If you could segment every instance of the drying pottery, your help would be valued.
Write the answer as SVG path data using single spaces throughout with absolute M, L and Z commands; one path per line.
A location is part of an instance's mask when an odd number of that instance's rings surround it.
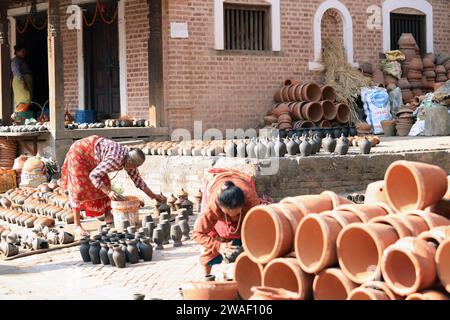
M 369 154 L 371 149 L 372 145 L 368 139 L 366 138 L 368 137 L 363 137 L 365 138 L 360 141 L 359 141 L 358 145 L 360 149 L 361 154 Z
M 99 254 L 100 260 L 103 265 L 109 265 L 110 263 L 108 255 L 108 244 L 104 243 L 101 243 L 101 248 L 99 252 Z
M 336 105 L 337 110 L 336 119 L 338 122 L 344 124 L 344 123 L 348 123 L 350 120 L 351 112 L 350 108 L 347 104 L 341 103 L 340 103 Z
M 156 250 L 160 250 L 164 249 L 162 245 L 164 240 L 164 231 L 161 226 L 158 225 L 158 227 L 154 229 L 153 234 L 153 240 L 156 245 L 157 243 Z
M 414 293 L 408 296 L 405 300 L 450 300 L 450 295 L 446 294 L 443 292 L 435 290 L 425 290 L 421 292 Z
M 187 219 L 186 219 L 179 222 L 179 225 L 181 229 L 183 236 L 181 240 L 183 241 L 187 241 L 190 240 L 190 228 L 189 223 Z
M 365 194 L 365 198 L 364 203 L 367 204 L 379 202 L 386 202 L 385 188 L 385 184 L 384 180 L 380 180 L 369 184 L 367 186 Z
M 310 143 L 308 138 L 305 138 L 299 146 L 299 150 L 301 155 L 304 156 L 308 156 L 310 155 L 312 151 L 312 147 Z
M 180 226 L 176 224 L 175 224 L 171 227 L 170 232 L 171 238 L 174 243 L 173 244 L 174 247 L 178 247 L 182 246 L 182 241 L 181 243 L 182 236 L 182 232 Z
M 346 300 L 351 292 L 353 290 L 358 286 L 353 282 L 338 268 L 330 268 L 324 270 L 317 275 L 314 279 L 313 286 L 313 292 L 315 300 Z
M 63 231 L 61 232 L 60 232 L 58 236 L 59 242 L 61 244 L 66 244 L 74 242 L 75 238 L 74 235 L 71 234 L 67 232 Z
M 19 248 L 15 245 L 11 243 L 6 242 L 2 242 L 0 245 L 0 250 L 6 258 L 7 257 L 11 257 L 17 255 L 19 252 Z
M 447 176 L 445 171 L 437 166 L 423 163 L 400 160 L 391 164 L 388 168 L 385 174 L 385 181 L 386 185 L 385 189 L 386 197 L 389 205 L 397 211 L 404 212 L 415 209 L 422 210 L 431 205 L 439 201 L 445 195 L 447 188 Z
M 126 243 L 127 244 L 126 251 L 125 253 L 128 259 L 127 259 L 131 264 L 135 264 L 139 262 L 139 254 L 138 250 L 136 246 L 137 240 L 127 240 Z
M 241 140 L 238 144 L 237 147 L 237 157 L 241 158 L 245 158 L 247 155 L 246 146 L 245 142 Z
M 236 261 L 234 272 L 234 278 L 238 285 L 238 292 L 240 297 L 245 300 L 249 299 L 252 295 L 251 287 L 260 286 L 262 283 L 263 269 L 263 265 L 252 261 L 246 253 L 242 253 L 244 254 L 239 255 Z
M 299 300 L 300 298 L 298 294 L 284 289 L 267 287 L 257 286 L 251 288 L 252 295 L 250 296 L 249 300 Z
M 150 243 L 150 239 L 146 237 L 140 239 L 139 254 L 141 259 L 142 259 L 145 261 L 150 261 L 152 260 L 153 252 L 153 248 Z
M 204 281 L 200 282 L 192 282 L 184 284 L 181 287 L 183 298 L 186 300 L 235 300 L 237 296 L 237 283 L 233 281 L 220 282 L 216 281 Z
M 400 238 L 412 236 L 417 236 L 423 232 L 430 230 L 427 224 L 420 216 L 406 215 L 386 215 L 388 216 L 377 217 L 371 220 L 371 222 L 376 223 L 383 223 L 392 226 L 395 230 Z
M 89 253 L 90 259 L 93 264 L 100 264 L 101 262 L 99 253 L 101 249 L 99 241 L 95 240 L 96 241 L 92 241 L 88 244 L 90 244 Z
M 319 86 L 315 83 L 311 82 L 307 82 L 301 86 L 301 101 L 317 101 L 321 100 L 322 92 Z
M 343 133 L 340 138 L 337 141 L 335 151 L 338 155 L 345 155 L 348 153 L 349 147 L 348 139 L 344 137 Z
M 249 158 L 256 158 L 255 150 L 256 144 L 255 140 L 253 137 L 248 145 L 247 143 L 246 150 L 246 152 Z
M 113 243 L 109 243 L 107 244 L 108 248 L 108 252 L 107 252 L 109 263 L 111 266 L 115 266 L 114 257 L 113 259 L 114 249 L 114 245 Z
M 287 153 L 291 156 L 295 156 L 298 152 L 299 154 L 299 146 L 297 142 L 296 143 L 294 139 L 289 139 L 286 145 L 287 151 Z
M 380 216 L 384 216 L 388 214 L 388 212 L 383 208 L 377 205 L 371 204 L 372 205 L 362 204 L 345 204 L 335 208 L 335 210 L 340 211 L 348 211 L 353 213 L 363 222 L 368 222 L 374 218 Z
M 390 289 L 399 295 L 406 296 L 415 292 L 430 288 L 436 282 L 436 267 L 434 259 L 436 252 L 434 245 L 424 240 L 411 237 L 407 237 L 399 240 L 385 251 L 382 259 L 381 266 L 383 277 Z
M 312 296 L 312 288 L 313 276 L 306 273 L 302 270 L 295 258 L 279 258 L 271 261 L 264 269 L 262 286 L 269 287 L 279 288 L 297 293 L 299 295 L 299 299 L 307 299 Z
M 125 268 L 126 264 L 126 255 L 124 251 L 123 250 L 122 245 L 118 244 L 117 244 L 113 246 L 113 251 L 114 249 L 113 255 L 114 265 L 119 268 Z
M 236 157 L 237 153 L 237 146 L 233 141 L 229 141 L 225 147 L 225 149 L 224 150 L 227 157 Z M 276 122 L 276 120 L 271 123 Z
M 437 250 L 435 259 L 437 267 L 437 273 L 440 281 L 444 287 L 447 292 L 450 292 L 450 238 L 447 233 L 447 239 L 441 243 Z M 450 233 L 448 230 L 447 228 L 447 232 Z
M 34 238 L 32 242 L 32 249 L 34 250 L 47 249 L 49 248 L 49 244 L 47 240 L 40 238 Z
M 396 242 L 399 238 L 394 228 L 388 225 L 373 223 L 353 223 L 344 228 L 337 238 L 337 249 L 339 264 L 343 272 L 355 283 L 362 283 L 374 280 L 380 277 L 381 273 L 380 263 L 383 252 L 387 247 Z
M 336 99 L 336 92 L 334 88 L 326 85 L 321 87 L 321 100 L 328 100 L 332 102 L 334 102 Z
M 391 120 L 384 120 L 380 122 L 385 136 L 395 136 L 397 132 L 396 131 L 396 125 L 395 121 Z
M 328 208 L 329 202 L 324 202 L 325 206 L 323 207 L 319 207 L 318 209 L 322 211 L 315 211 L 316 212 L 320 212 L 329 210 L 334 209 L 341 205 L 348 204 L 352 204 L 352 201 L 349 200 L 341 196 L 340 196 L 334 192 L 330 191 L 324 191 L 319 195 L 328 197 L 331 201 L 332 207 L 331 209 L 326 209 L 324 208 Z M 314 211 L 310 211 L 313 212 L 315 212 Z

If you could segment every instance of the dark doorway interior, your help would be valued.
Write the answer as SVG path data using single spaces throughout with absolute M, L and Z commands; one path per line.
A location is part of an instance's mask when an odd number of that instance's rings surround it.
M 111 24 L 105 23 L 98 13 L 95 23 L 91 26 L 87 26 L 85 22 L 83 28 L 85 68 L 86 108 L 97 110 L 99 120 L 120 117 L 120 76 L 119 61 L 118 38 L 118 26 L 117 19 Z M 113 1 L 105 3 L 106 9 L 103 15 L 107 20 L 111 20 L 117 7 L 117 1 Z M 94 16 L 95 8 L 95 4 L 84 6 L 86 19 L 90 23 Z
M 16 30 L 16 44 L 22 44 L 26 47 L 27 55 L 25 59 L 31 69 L 33 78 L 33 94 L 32 101 L 36 102 L 42 106 L 48 101 L 49 97 L 48 74 L 48 60 L 47 37 L 47 27 L 46 23 L 47 17 L 47 12 L 41 12 L 32 16 L 33 25 L 29 21 L 25 29 L 27 16 L 22 16 L 16 17 L 16 25 L 18 30 Z M 31 109 L 35 112 L 37 117 L 40 113 L 40 108 L 32 104 Z
M 426 53 L 426 15 L 398 14 L 390 13 L 391 50 L 395 50 L 398 49 L 398 41 L 402 33 L 411 33 L 414 37 L 418 46 L 419 46 L 421 55 Z

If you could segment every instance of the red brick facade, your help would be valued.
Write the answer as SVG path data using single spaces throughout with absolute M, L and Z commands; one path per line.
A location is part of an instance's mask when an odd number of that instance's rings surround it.
M 171 128 L 192 128 L 194 120 L 203 120 L 203 130 L 213 127 L 221 129 L 230 128 L 250 128 L 258 126 L 264 113 L 271 107 L 273 94 L 283 80 L 289 76 L 304 80 L 320 80 L 320 72 L 308 70 L 308 64 L 314 57 L 312 24 L 314 15 L 322 0 L 281 0 L 281 51 L 260 53 L 218 51 L 214 49 L 214 0 L 163 0 L 164 109 L 162 124 Z M 147 0 L 120 0 L 125 1 L 125 13 L 128 113 L 136 117 L 147 118 L 149 105 L 148 84 L 148 48 L 149 29 Z M 354 62 L 376 61 L 382 49 L 382 30 L 368 30 L 366 24 L 368 16 L 366 9 L 371 5 L 381 6 L 383 0 L 341 0 L 351 14 L 353 23 Z M 66 0 L 61 8 L 64 46 L 65 103 L 74 110 L 78 104 L 77 32 L 65 29 L 66 6 L 72 0 Z M 450 52 L 450 12 L 448 0 L 429 0 L 433 7 L 434 21 L 434 52 Z M 325 14 L 321 25 L 323 36 L 343 36 L 342 19 L 333 9 L 330 14 Z M 190 36 L 186 39 L 170 39 L 170 22 L 187 22 Z M 232 0 L 233 3 L 268 3 L 263 0 Z

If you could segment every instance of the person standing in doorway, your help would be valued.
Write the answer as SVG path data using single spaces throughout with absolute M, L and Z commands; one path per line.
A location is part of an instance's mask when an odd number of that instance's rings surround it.
M 28 118 L 28 116 L 25 116 L 25 112 L 28 111 L 30 105 L 32 101 L 33 81 L 31 70 L 25 60 L 26 54 L 27 54 L 26 49 L 23 45 L 18 44 L 14 48 L 15 52 L 15 56 L 12 60 L 11 67 L 13 75 L 12 87 L 14 95 L 15 113 L 16 119 L 25 120 L 22 118 Z

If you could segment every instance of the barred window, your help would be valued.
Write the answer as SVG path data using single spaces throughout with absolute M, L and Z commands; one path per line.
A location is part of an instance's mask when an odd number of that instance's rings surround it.
M 240 50 L 259 51 L 270 50 L 270 13 L 269 15 L 270 6 L 258 5 L 241 5 L 224 3 L 224 34 L 225 50 Z

